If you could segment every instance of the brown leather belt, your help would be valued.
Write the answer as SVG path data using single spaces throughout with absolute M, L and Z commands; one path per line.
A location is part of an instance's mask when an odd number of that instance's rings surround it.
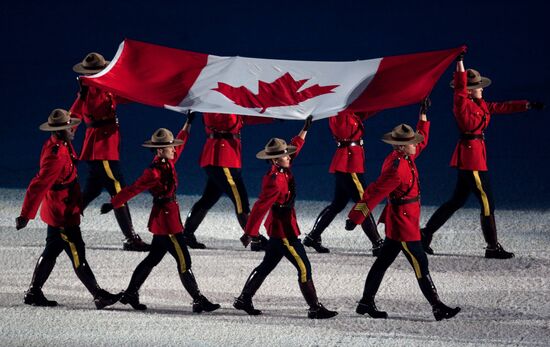
M 406 199 L 389 199 L 389 202 L 393 205 L 403 205 L 413 203 L 419 201 L 420 201 L 420 195 L 417 196 L 412 198 Z

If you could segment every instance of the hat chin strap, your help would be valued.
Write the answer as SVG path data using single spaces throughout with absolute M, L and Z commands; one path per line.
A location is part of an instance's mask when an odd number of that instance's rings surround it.
M 71 138 L 70 140 L 69 135 L 70 130 L 68 129 L 63 129 L 61 130 L 57 130 L 53 132 L 53 135 L 57 138 L 63 141 L 67 142 L 71 142 Z

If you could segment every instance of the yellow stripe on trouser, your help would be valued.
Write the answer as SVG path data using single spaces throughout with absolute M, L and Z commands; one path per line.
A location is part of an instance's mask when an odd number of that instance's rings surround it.
M 62 229 L 60 234 L 63 241 L 67 242 L 69 245 L 73 260 L 75 269 L 79 267 L 80 265 L 79 257 L 75 244 L 69 241 L 68 237 L 63 233 L 63 229 Z
M 115 178 L 110 167 L 109 162 L 108 160 L 103 160 L 102 162 L 106 173 L 109 178 L 114 181 L 115 190 L 117 193 L 120 192 L 121 188 L 120 182 Z
M 483 215 L 486 216 L 490 216 L 490 208 L 488 199 L 486 194 L 483 189 L 482 183 L 478 171 L 473 171 L 474 178 L 475 180 L 476 186 L 480 192 L 483 208 Z
M 413 255 L 408 248 L 406 242 L 401 242 L 403 248 L 407 253 L 410 257 L 412 261 L 413 266 L 417 279 L 418 279 L 422 278 L 421 269 L 420 271 L 420 266 L 417 260 Z
M 240 196 L 235 182 L 233 178 L 229 169 L 224 167 L 223 169 L 228 182 L 230 186 L 234 196 L 236 204 L 237 212 L 238 214 L 242 213 L 242 204 Z
M 294 247 L 289 244 L 288 239 L 284 238 L 282 240 L 284 245 L 285 245 L 291 254 L 295 259 L 298 265 L 300 273 L 300 282 L 303 283 L 307 282 L 307 272 L 306 267 L 304 263 L 296 251 Z
M 359 199 L 362 199 L 364 192 L 363 186 L 362 185 L 358 178 L 357 174 L 355 173 L 351 173 L 351 176 L 354 183 L 359 193 Z
M 171 240 L 174 245 L 175 250 L 179 260 L 180 266 L 180 273 L 184 273 L 187 270 L 186 265 L 185 258 L 182 250 L 175 236 L 173 235 L 169 235 L 170 240 Z

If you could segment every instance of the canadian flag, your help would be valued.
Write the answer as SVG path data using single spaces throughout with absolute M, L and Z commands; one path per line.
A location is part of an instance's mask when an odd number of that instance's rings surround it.
M 97 74 L 81 78 L 84 84 L 101 88 L 136 102 L 181 112 L 189 110 L 217 113 L 230 113 L 286 119 L 304 119 L 311 114 L 317 119 L 332 116 L 343 110 L 372 113 L 385 109 L 417 103 L 429 94 L 435 84 L 445 70 L 465 46 L 444 50 L 347 62 L 298 61 L 216 56 L 171 48 L 127 39 L 121 43 L 115 56 L 107 68 Z

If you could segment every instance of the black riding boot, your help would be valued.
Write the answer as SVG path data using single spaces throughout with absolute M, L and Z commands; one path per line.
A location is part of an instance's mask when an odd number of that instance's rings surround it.
M 421 241 L 424 251 L 428 254 L 433 255 L 434 253 L 433 249 L 430 247 L 433 238 L 433 234 L 429 232 L 429 230 L 425 228 L 420 229 L 421 235 Z
M 201 313 L 202 311 L 209 312 L 219 309 L 221 305 L 211 303 L 205 296 L 201 294 L 197 283 L 193 273 L 190 268 L 184 272 L 179 274 L 182 283 L 184 287 L 193 299 L 192 311 L 195 313 Z
M 378 232 L 376 223 L 372 214 L 370 214 L 361 225 L 363 231 L 368 238 L 372 244 L 372 252 L 373 256 L 377 257 L 379 255 L 382 248 L 383 242 Z
M 193 205 L 186 218 L 184 226 L 184 239 L 186 244 L 189 248 L 196 249 L 204 249 L 206 248 L 205 244 L 198 242 L 196 238 L 195 233 L 198 227 L 205 217 L 209 209 L 200 206 L 198 202 Z
M 147 305 L 140 303 L 138 291 L 143 284 L 149 275 L 153 268 L 143 262 L 136 267 L 133 273 L 129 284 L 127 288 L 123 293 L 120 302 L 124 304 L 130 304 L 133 309 L 138 310 L 147 310 Z
M 247 314 L 252 315 L 261 315 L 262 311 L 254 308 L 252 301 L 252 298 L 260 287 L 266 277 L 261 275 L 254 269 L 249 276 L 247 280 L 239 297 L 236 298 L 233 305 L 236 309 L 240 310 L 244 310 Z
M 374 297 L 369 297 L 367 298 L 362 298 L 358 303 L 356 310 L 357 313 L 362 315 L 367 314 L 371 317 L 377 319 L 386 319 L 388 316 L 387 312 L 383 311 L 379 311 L 376 306 L 374 301 Z
M 448 203 L 444 203 L 443 205 L 438 208 L 430 218 L 427 223 L 425 227 L 421 229 L 422 244 L 424 249 L 426 253 L 431 255 L 435 253 L 430 246 L 433 238 L 433 234 L 443 226 L 449 218 L 453 215 L 457 208 L 453 205 Z
M 94 298 L 94 303 L 97 309 L 101 309 L 107 306 L 112 305 L 121 299 L 122 293 L 114 294 L 110 293 L 103 289 L 101 289 L 97 282 L 93 273 L 89 266 L 86 262 L 82 262 L 75 270 L 76 275 L 85 286 Z
M 242 212 L 244 213 L 237 214 L 237 219 L 243 231 L 245 228 L 248 220 L 249 214 L 250 213 L 246 213 Z
M 481 217 L 481 225 L 484 237 L 487 244 L 485 255 L 486 258 L 501 259 L 508 259 L 514 257 L 514 253 L 505 251 L 502 246 L 498 243 L 497 238 L 497 233 L 495 220 L 494 213 L 489 216 L 484 216 L 482 213 Z
M 121 207 L 113 210 L 115 217 L 120 228 L 122 232 L 125 237 L 123 244 L 123 249 L 129 251 L 150 251 L 150 245 L 144 242 L 137 233 L 135 233 L 128 205 L 125 204 Z
M 423 294 L 432 306 L 433 313 L 436 320 L 439 321 L 443 319 L 449 319 L 453 317 L 460 312 L 461 308 L 459 307 L 451 308 L 442 303 L 438 295 L 437 291 L 433 282 L 430 275 L 428 274 L 418 279 L 419 286 Z
M 322 210 L 318 216 L 316 220 L 313 228 L 310 233 L 305 236 L 303 243 L 304 245 L 312 248 L 319 253 L 328 253 L 331 251 L 322 245 L 321 235 L 323 232 L 334 219 L 337 213 L 335 213 L 333 208 L 329 205 Z
M 326 319 L 334 317 L 338 314 L 336 311 L 331 311 L 325 308 L 318 300 L 315 287 L 313 282 L 311 279 L 305 282 L 299 282 L 300 289 L 306 302 L 309 306 L 308 314 L 308 318 L 313 319 Z
M 52 271 L 56 263 L 56 259 L 48 259 L 41 256 L 37 261 L 29 289 L 25 292 L 24 299 L 24 303 L 29 305 L 38 306 L 46 306 L 48 307 L 57 306 L 58 303 L 56 301 L 48 300 L 44 295 L 42 291 L 42 287 L 48 278 Z

